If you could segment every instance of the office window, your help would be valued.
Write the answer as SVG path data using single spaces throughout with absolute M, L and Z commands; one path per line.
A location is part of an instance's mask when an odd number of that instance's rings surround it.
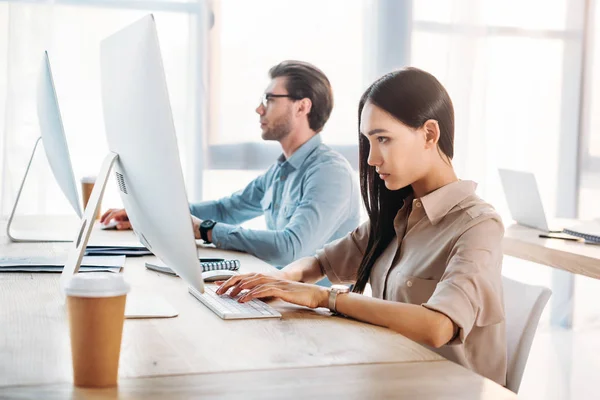
M 283 60 L 288 59 L 307 61 L 322 69 L 330 80 L 334 91 L 335 107 L 323 133 L 323 139 L 330 144 L 347 144 L 356 142 L 356 113 L 358 101 L 364 89 L 363 74 L 363 8 L 366 4 L 361 0 L 312 0 L 297 2 L 274 0 L 228 0 L 214 3 L 215 25 L 212 31 L 211 80 L 216 120 L 210 132 L 209 143 L 214 144 L 253 142 L 262 142 L 256 110 L 259 99 L 269 82 L 268 69 Z
M 261 0 L 250 2 L 243 0 L 229 0 L 212 3 L 216 23 L 210 33 L 210 86 L 208 145 L 206 168 L 210 170 L 219 169 L 244 169 L 265 170 L 282 151 L 277 143 L 262 142 L 256 111 L 260 98 L 269 82 L 268 69 L 287 58 L 309 62 L 321 69 L 328 77 L 332 85 L 334 94 L 334 109 L 322 133 L 324 142 L 341 151 L 351 159 L 356 158 L 357 132 L 357 104 L 365 85 L 364 73 L 371 59 L 364 59 L 364 23 L 371 0 L 339 0 L 294 2 L 273 0 Z
M 600 218 L 600 87 L 600 43 L 600 29 L 598 25 L 600 21 L 600 4 L 595 0 L 592 3 L 592 12 L 588 21 L 589 29 L 589 37 L 587 51 L 587 59 L 585 84 L 585 101 L 583 111 L 583 133 L 581 145 L 581 160 L 579 215 L 582 219 Z
M 358 99 L 365 87 L 364 71 L 369 62 L 363 54 L 364 19 L 371 0 L 341 0 L 294 2 L 267 0 L 254 1 L 228 0 L 211 2 L 215 24 L 208 35 L 210 39 L 207 55 L 210 70 L 206 77 L 194 68 L 194 55 L 203 38 L 196 25 L 201 1 L 146 1 L 126 0 L 118 3 L 102 0 L 91 2 L 58 1 L 51 3 L 35 1 L 24 3 L 0 3 L 0 44 L 0 52 L 9 56 L 0 60 L 0 97 L 2 130 L 0 134 L 2 189 L 0 208 L 4 215 L 10 210 L 33 144 L 39 134 L 35 109 L 35 78 L 39 67 L 38 56 L 45 48 L 50 50 L 60 104 L 76 177 L 96 174 L 106 150 L 100 95 L 98 46 L 101 39 L 145 14 L 153 12 L 156 18 L 188 193 L 195 186 L 212 188 L 212 183 L 198 181 L 199 177 L 213 179 L 210 171 L 250 169 L 263 172 L 281 151 L 276 144 L 262 142 L 255 110 L 259 98 L 269 81 L 267 73 L 271 66 L 284 59 L 298 59 L 314 63 L 328 75 L 334 88 L 335 107 L 323 133 L 325 143 L 335 146 L 345 146 L 350 157 L 356 157 Z M 22 211 L 30 213 L 70 213 L 69 207 L 54 182 L 41 151 L 34 163 L 32 177 L 23 196 Z M 208 131 L 203 133 L 193 125 L 202 108 L 197 96 L 206 96 L 209 112 L 207 120 Z M 119 205 L 118 195 L 111 182 L 106 195 L 105 205 Z M 267 152 L 252 159 L 245 156 L 256 153 L 255 149 Z M 216 193 L 204 193 L 203 198 L 214 198 Z
M 572 101 L 565 94 L 569 89 L 577 91 L 581 74 L 579 69 L 566 62 L 582 42 L 583 28 L 582 1 L 544 1 L 540 0 L 516 1 L 436 1 L 414 1 L 414 28 L 412 42 L 412 64 L 435 74 L 447 88 L 454 102 L 456 118 L 455 166 L 460 176 L 478 181 L 480 194 L 495 205 L 502 214 L 507 216 L 508 212 L 497 171 L 498 166 L 535 172 L 548 215 L 555 215 L 561 139 L 566 128 L 576 141 L 578 108 L 567 109 L 565 102 Z
M 35 140 L 40 135 L 36 111 L 36 85 L 44 49 L 49 51 L 58 98 L 76 179 L 86 175 L 96 175 L 107 150 L 102 112 L 99 61 L 99 46 L 101 40 L 151 11 L 155 16 L 180 152 L 186 181 L 190 183 L 190 144 L 194 134 L 190 120 L 197 107 L 193 89 L 198 78 L 192 69 L 196 37 L 193 30 L 198 8 L 190 1 L 154 1 L 148 10 L 148 2 L 124 1 L 117 6 L 114 2 L 54 2 L 34 1 L 25 3 L 0 3 L 0 53 L 8 56 L 0 58 L 0 148 L 2 152 L 0 171 L 2 177 L 0 209 L 5 216 L 11 209 Z M 40 146 L 20 204 L 19 213 L 71 213 L 70 207 L 54 181 Z M 103 205 L 120 205 L 118 193 L 111 179 Z
M 455 24 L 462 25 L 462 28 L 475 26 L 480 27 L 509 27 L 527 30 L 563 30 L 567 27 L 565 17 L 568 11 L 567 0 L 506 0 L 502 1 L 492 0 L 419 0 L 413 2 L 415 21 L 445 24 Z
M 60 103 L 77 178 L 96 173 L 106 150 L 98 75 L 98 44 L 101 39 L 150 11 L 156 15 L 186 183 L 204 188 L 203 198 L 217 198 L 216 180 L 234 180 L 240 170 L 264 171 L 280 153 L 278 144 L 262 142 L 256 112 L 259 97 L 268 83 L 267 69 L 283 59 L 299 59 L 314 63 L 330 77 L 334 91 L 335 107 L 323 133 L 324 141 L 351 159 L 357 160 L 357 106 L 359 97 L 372 78 L 374 35 L 377 22 L 372 13 L 381 3 L 371 0 L 308 0 L 300 3 L 274 0 L 221 0 L 212 2 L 215 23 L 208 35 L 208 75 L 204 78 L 195 67 L 194 53 L 201 39 L 196 24 L 200 1 L 159 0 L 150 2 L 133 0 L 81 2 L 36 0 L 24 3 L 0 2 L 0 53 L 8 55 L 0 59 L 0 173 L 2 177 L 0 209 L 4 215 L 10 209 L 34 141 L 39 134 L 35 112 L 35 78 L 39 67 L 38 56 L 44 48 L 50 48 Z M 497 166 L 532 170 L 537 175 L 549 215 L 555 214 L 561 143 L 565 130 L 578 131 L 570 122 L 580 109 L 565 109 L 566 93 L 578 84 L 581 72 L 566 61 L 574 59 L 572 49 L 582 44 L 582 1 L 419 0 L 413 2 L 412 64 L 434 73 L 447 87 L 455 103 L 457 120 L 455 165 L 461 177 L 480 181 L 480 193 L 505 213 L 506 209 L 496 170 Z M 22 209 L 30 213 L 69 212 L 68 205 L 53 182 L 41 156 Z M 589 180 L 587 171 L 595 171 L 600 147 L 595 118 L 598 101 L 592 94 L 590 102 L 588 143 L 582 177 L 581 202 L 588 198 Z M 197 100 L 199 85 L 207 99 L 207 130 L 201 138 L 192 121 L 202 107 Z M 118 203 L 117 191 L 109 188 L 105 205 Z M 197 182 L 193 174 L 200 167 L 204 182 Z

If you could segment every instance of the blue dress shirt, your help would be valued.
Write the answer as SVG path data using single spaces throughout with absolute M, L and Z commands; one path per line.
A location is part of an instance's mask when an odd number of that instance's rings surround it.
M 277 266 L 284 266 L 304 256 L 312 255 L 327 243 L 344 236 L 359 225 L 360 203 L 358 183 L 349 164 L 345 158 L 322 143 L 320 134 L 316 134 L 287 159 L 282 154 L 266 173 L 258 177 L 242 190 L 222 199 L 191 204 L 189 209 L 193 215 L 201 219 L 210 219 L 218 221 L 212 231 L 212 241 L 218 248 L 244 251 Z M 264 214 L 268 230 L 255 230 L 242 228 L 239 224 Z

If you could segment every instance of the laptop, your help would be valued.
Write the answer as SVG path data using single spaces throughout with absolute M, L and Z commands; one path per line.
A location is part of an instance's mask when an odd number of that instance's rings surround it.
M 498 169 L 499 173 L 511 216 L 518 224 L 543 231 L 549 233 L 562 233 L 562 227 L 549 226 L 546 217 L 534 173 L 504 169 Z

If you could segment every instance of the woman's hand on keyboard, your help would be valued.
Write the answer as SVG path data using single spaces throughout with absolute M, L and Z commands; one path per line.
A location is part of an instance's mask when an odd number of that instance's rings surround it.
M 238 275 L 231 278 L 219 287 L 216 292 L 218 294 L 225 294 L 232 287 L 230 295 L 233 298 L 243 290 L 249 290 L 237 300 L 242 303 L 255 299 L 260 299 L 272 297 L 281 299 L 287 302 L 312 308 L 323 307 L 327 307 L 328 303 L 329 290 L 324 287 L 315 285 L 283 280 L 276 276 L 253 273 L 251 274 Z
M 275 281 L 282 280 L 280 271 L 277 271 L 270 274 L 253 273 L 236 275 L 230 278 L 226 281 L 217 289 L 216 293 L 220 295 L 225 294 L 231 287 L 230 297 L 236 297 L 242 290 L 251 289 L 259 285 Z

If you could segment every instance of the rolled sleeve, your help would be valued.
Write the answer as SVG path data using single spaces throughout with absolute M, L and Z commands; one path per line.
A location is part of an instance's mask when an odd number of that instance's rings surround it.
M 496 324 L 504 321 L 504 313 L 501 276 L 502 254 L 502 239 L 504 232 L 502 224 L 498 218 L 487 218 L 482 220 L 476 221 L 466 229 L 458 239 L 452 249 L 446 269 L 432 296 L 423 306 L 442 313 L 449 317 L 459 328 L 459 334 L 455 340 L 447 344 L 459 344 L 464 342 L 474 326 L 482 327 Z
M 237 226 L 229 224 L 223 223 L 217 223 L 212 230 L 212 242 L 216 247 L 220 248 L 224 248 L 227 236 L 231 234 L 237 227 Z
M 357 273 L 367 245 L 369 233 L 369 223 L 366 222 L 347 235 L 323 247 L 323 249 L 317 251 L 316 256 L 323 271 L 333 283 L 355 283 L 357 278 Z

